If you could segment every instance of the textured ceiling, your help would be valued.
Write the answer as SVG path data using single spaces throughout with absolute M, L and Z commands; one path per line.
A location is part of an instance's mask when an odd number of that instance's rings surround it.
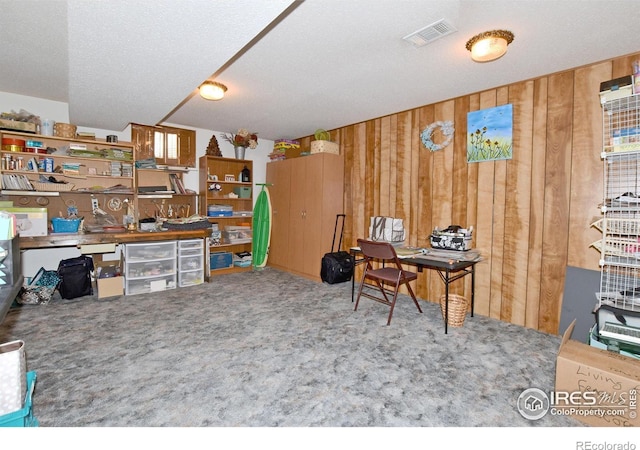
M 634 0 L 308 0 L 300 2 L 288 0 L 185 0 L 91 1 L 79 0 L 0 0 L 0 91 L 69 103 L 70 122 L 81 126 L 120 131 L 130 122 L 153 124 L 162 122 L 226 132 L 245 126 L 266 139 L 289 138 L 311 135 L 316 128 L 332 129 L 451 98 L 639 51 L 638 28 L 638 2 Z M 473 63 L 464 45 L 468 39 L 479 32 L 501 28 L 511 30 L 516 36 L 506 55 L 493 63 Z M 401 37 L 443 18 L 459 30 L 419 49 L 412 46 Z M 215 102 L 203 100 L 196 94 L 198 85 L 207 78 L 216 79 L 229 87 L 225 100 Z

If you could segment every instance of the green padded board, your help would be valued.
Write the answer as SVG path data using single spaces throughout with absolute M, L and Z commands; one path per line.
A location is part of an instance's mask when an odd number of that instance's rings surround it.
M 256 201 L 253 214 L 253 242 L 252 263 L 254 267 L 265 267 L 267 260 L 270 241 L 272 213 L 269 189 L 264 185 Z

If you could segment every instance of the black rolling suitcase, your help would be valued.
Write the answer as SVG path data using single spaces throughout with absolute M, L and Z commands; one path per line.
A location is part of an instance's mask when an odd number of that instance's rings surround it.
M 335 226 L 331 252 L 324 255 L 322 259 L 321 270 L 321 277 L 322 281 L 331 284 L 335 284 L 345 282 L 352 279 L 354 268 L 353 257 L 347 251 L 340 251 L 344 228 L 345 214 L 338 214 L 336 218 L 336 222 Z M 342 228 L 340 234 L 339 242 L 337 246 L 338 251 L 334 251 L 335 241 L 340 217 L 342 217 Z

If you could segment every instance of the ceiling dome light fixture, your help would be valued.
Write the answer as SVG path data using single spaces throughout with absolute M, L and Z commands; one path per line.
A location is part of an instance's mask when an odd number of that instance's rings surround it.
M 202 98 L 209 100 L 219 100 L 223 98 L 227 90 L 226 86 L 220 83 L 211 81 L 206 81 L 200 86 L 199 91 Z
M 481 33 L 468 40 L 466 44 L 466 49 L 470 51 L 473 60 L 477 62 L 486 62 L 496 60 L 505 54 L 507 50 L 507 46 L 514 40 L 514 33 L 504 30 L 494 30 Z

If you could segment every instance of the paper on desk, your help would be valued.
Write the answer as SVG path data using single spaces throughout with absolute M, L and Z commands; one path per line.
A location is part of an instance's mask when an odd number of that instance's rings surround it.
M 395 249 L 396 253 L 399 258 L 405 258 L 416 257 L 424 255 L 427 249 L 416 247 L 404 246 L 406 247 L 399 247 Z
M 451 250 L 446 250 L 430 248 L 424 251 L 423 255 L 419 255 L 431 259 L 436 259 L 444 261 L 451 261 L 451 260 L 459 262 L 466 261 L 479 261 L 481 257 L 480 253 L 476 250 L 461 251 Z

